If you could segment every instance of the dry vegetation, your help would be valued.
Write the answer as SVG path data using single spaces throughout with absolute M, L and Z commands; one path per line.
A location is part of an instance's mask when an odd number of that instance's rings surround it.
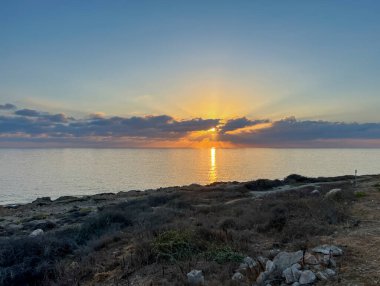
M 208 285 L 233 285 L 230 278 L 244 256 L 273 256 L 277 249 L 295 250 L 311 246 L 333 233 L 342 225 L 355 225 L 355 221 L 350 216 L 350 210 L 354 200 L 363 199 L 355 197 L 349 178 L 329 178 L 309 179 L 294 175 L 282 181 L 261 180 L 247 183 L 218 183 L 205 187 L 195 186 L 169 188 L 145 192 L 133 192 L 114 195 L 101 195 L 79 199 L 68 197 L 51 202 L 42 200 L 30 205 L 13 209 L 0 207 L 2 225 L 0 243 L 0 285 L 186 285 L 186 274 L 192 269 L 202 269 Z M 253 192 L 264 191 L 290 183 L 296 188 L 292 191 L 279 192 L 272 195 L 255 197 Z M 337 186 L 345 190 L 342 196 L 333 200 L 324 198 L 323 194 Z M 44 232 L 41 236 L 29 237 L 30 230 L 37 228 L 35 221 Z M 306 184 L 317 184 L 321 195 L 316 196 L 311 193 L 315 188 Z M 9 228 L 10 217 L 14 225 L 17 218 L 19 227 Z

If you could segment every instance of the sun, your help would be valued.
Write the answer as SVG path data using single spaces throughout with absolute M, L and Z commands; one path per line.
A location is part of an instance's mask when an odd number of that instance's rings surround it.
M 208 130 L 210 132 L 215 132 L 216 130 L 216 128 L 215 127 Z

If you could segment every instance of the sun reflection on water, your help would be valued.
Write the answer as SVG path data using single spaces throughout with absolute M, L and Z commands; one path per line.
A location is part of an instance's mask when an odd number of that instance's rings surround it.
M 214 147 L 213 146 L 210 150 L 210 161 L 209 178 L 209 182 L 211 183 L 216 181 L 217 179 L 216 161 L 216 148 Z

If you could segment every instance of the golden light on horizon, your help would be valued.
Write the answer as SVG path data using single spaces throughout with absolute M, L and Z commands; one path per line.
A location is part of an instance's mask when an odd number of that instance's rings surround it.
M 215 128 L 211 128 L 207 131 L 212 132 L 216 132 L 216 128 L 214 127 Z
M 209 178 L 209 182 L 211 183 L 216 181 L 217 179 L 216 159 L 216 149 L 215 147 L 211 147 L 210 152 L 210 161 Z

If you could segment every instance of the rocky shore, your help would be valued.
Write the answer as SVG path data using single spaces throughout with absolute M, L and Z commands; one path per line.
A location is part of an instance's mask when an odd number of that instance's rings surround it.
M 297 175 L 291 175 L 283 180 L 259 180 L 247 182 L 228 182 L 214 183 L 207 186 L 195 185 L 165 188 L 155 190 L 123 192 L 115 194 L 109 193 L 79 197 L 67 196 L 56 199 L 40 198 L 27 205 L 0 206 L 0 285 L 265 285 L 380 285 L 380 269 L 376 263 L 363 263 L 363 254 L 376 261 L 380 247 L 380 227 L 377 220 L 380 207 L 380 176 L 363 176 L 358 178 L 356 185 L 352 176 L 328 178 L 308 178 Z M 371 266 L 364 276 L 361 269 Z M 373 248 L 369 252 L 364 246 Z

